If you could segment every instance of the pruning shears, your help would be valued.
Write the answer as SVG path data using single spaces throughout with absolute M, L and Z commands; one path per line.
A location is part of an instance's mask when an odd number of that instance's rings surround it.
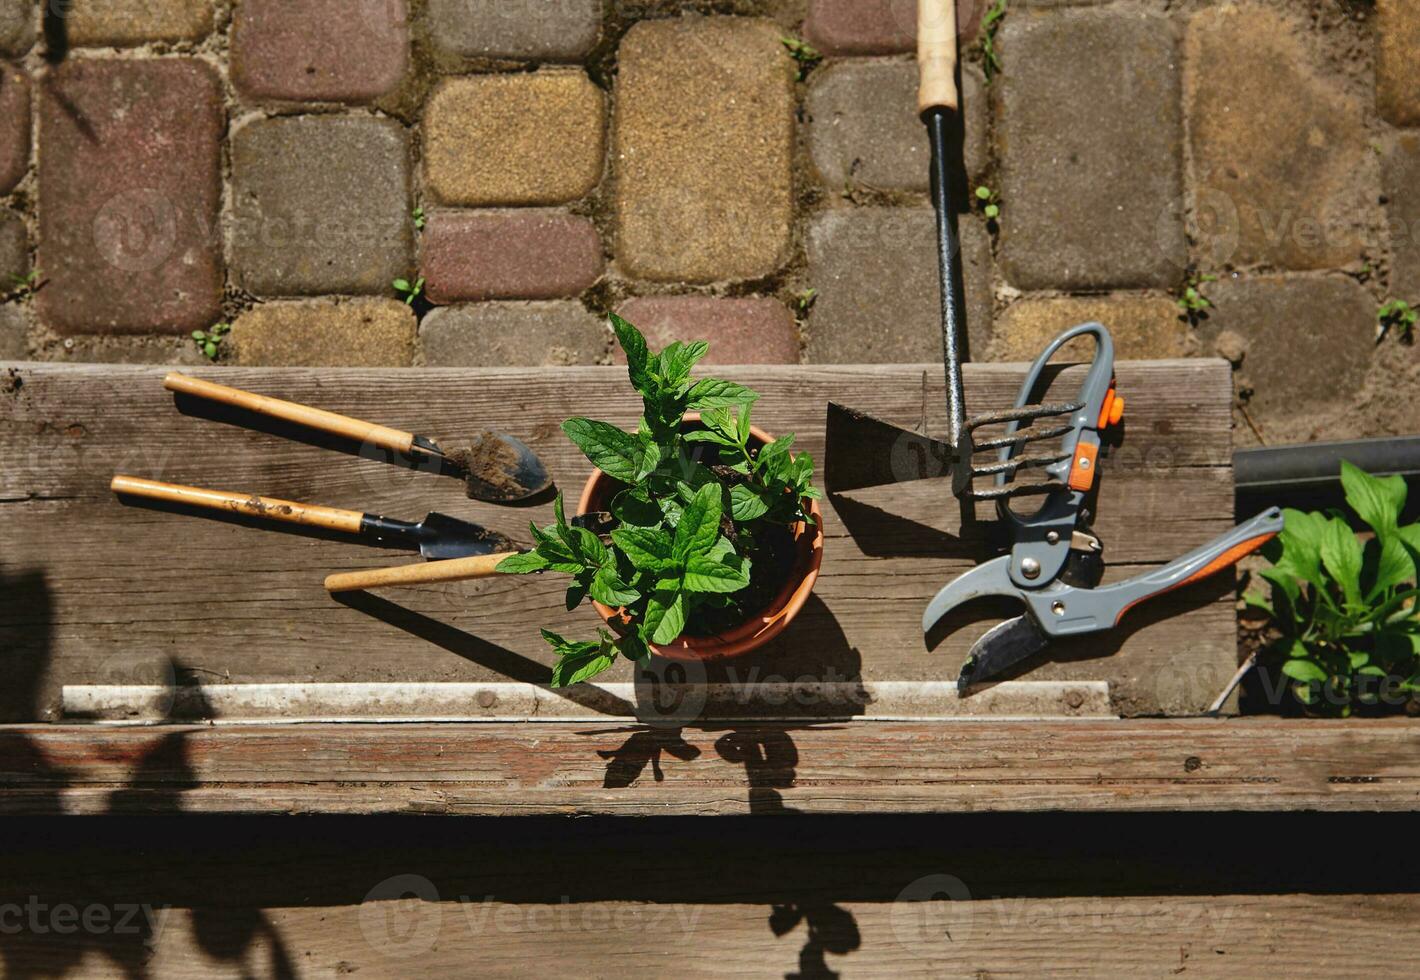
M 1283 530 L 1282 510 L 1273 508 L 1161 568 L 1106 586 L 1099 585 L 1103 572 L 1103 545 L 1084 522 L 1086 501 L 1097 486 L 1104 434 L 1123 421 L 1124 402 L 1116 390 L 1113 343 L 1106 327 L 1091 322 L 1064 332 L 1045 349 L 1025 377 L 1014 411 L 972 420 L 967 426 L 968 441 L 974 427 L 1006 421 L 1006 437 L 973 448 L 999 447 L 997 464 L 976 470 L 995 474 L 998 516 L 1012 530 L 1012 551 L 960 576 L 940 591 L 923 614 L 923 631 L 930 634 L 955 607 L 984 596 L 1004 596 L 1020 600 L 1026 612 L 989 630 L 974 646 L 958 677 L 958 692 L 991 678 L 1046 648 L 1053 639 L 1112 630 L 1134 605 L 1220 572 L 1257 550 Z M 1048 361 L 1063 345 L 1080 336 L 1093 336 L 1096 352 L 1076 402 L 1055 413 L 1069 421 L 1028 439 L 1017 433 L 1021 421 L 1012 416 L 1031 404 Z M 1025 516 L 1014 511 L 1004 489 L 1019 469 L 1028 467 L 1041 467 L 1047 480 L 1032 487 L 1046 498 L 1037 511 Z M 1024 444 L 1058 434 L 1063 436 L 1058 454 L 1032 457 L 1020 456 Z

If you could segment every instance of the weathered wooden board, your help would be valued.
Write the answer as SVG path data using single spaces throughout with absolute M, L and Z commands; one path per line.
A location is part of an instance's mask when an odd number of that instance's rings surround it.
M 745 976 L 1238 976 L 1414 976 L 1420 904 L 1415 853 L 1393 845 L 1409 834 L 1408 815 L 989 815 L 950 818 L 874 817 L 720 821 L 303 819 L 7 820 L 0 885 L 0 972 L 6 976 L 249 977 L 409 976 L 522 977 L 531 972 L 582 977 Z M 1291 842 L 1332 836 L 1347 841 L 1345 848 L 1319 848 L 1304 861 L 1283 860 Z
M 1113 811 L 1218 810 L 1404 810 L 1420 808 L 1420 738 L 1413 722 L 1320 722 L 1084 719 L 1052 722 L 962 721 L 948 724 L 847 722 L 812 726 L 757 724 L 679 729 L 608 725 L 528 724 L 110 728 L 65 726 L 0 728 L 0 813 L 150 813 L 175 812 L 679 815 L 1076 810 Z
M 465 501 L 455 481 L 189 414 L 161 387 L 161 368 L 48 365 L 11 366 L 0 375 L 0 666 L 11 681 L 0 694 L 0 719 L 54 719 L 61 685 L 305 681 L 546 681 L 551 658 L 536 628 L 588 635 L 595 624 L 589 609 L 566 613 L 555 578 L 508 579 L 332 600 L 320 586 L 325 573 L 404 561 L 403 553 L 121 504 L 106 488 L 116 473 L 420 518 L 431 509 L 451 512 L 525 538 L 528 520 L 548 521 L 551 507 L 503 508 Z M 957 509 L 944 484 L 934 481 L 863 492 L 827 506 L 825 571 L 809 607 L 779 642 L 757 655 L 711 671 L 710 680 L 896 681 L 953 679 L 970 643 L 1003 614 L 990 608 L 933 651 L 926 650 L 918 626 L 923 605 L 942 584 L 992 553 L 978 530 L 959 538 Z M 1222 361 L 1121 363 L 1118 381 L 1131 406 L 1124 446 L 1105 464 L 1098 528 L 1114 578 L 1169 560 L 1226 528 L 1231 521 L 1230 380 Z M 561 420 L 579 413 L 631 425 L 640 408 L 618 369 L 520 371 L 209 370 L 201 373 L 230 384 L 444 437 L 488 426 L 521 435 L 545 458 L 560 487 L 575 499 L 591 467 L 557 429 Z M 1203 709 L 1231 674 L 1237 657 L 1229 575 L 1142 606 L 1115 634 L 1062 646 L 1027 675 L 1034 680 L 1108 680 L 1123 714 L 1190 714 Z M 829 397 L 932 434 L 945 429 L 940 367 L 733 368 L 725 373 L 762 391 L 755 421 L 775 433 L 793 432 L 822 467 L 824 407 Z M 1021 366 L 981 365 L 967 371 L 969 402 L 982 409 L 1010 404 L 1021 379 Z M 1080 369 L 1069 369 L 1058 390 L 1074 390 Z M 630 679 L 624 665 L 609 680 Z

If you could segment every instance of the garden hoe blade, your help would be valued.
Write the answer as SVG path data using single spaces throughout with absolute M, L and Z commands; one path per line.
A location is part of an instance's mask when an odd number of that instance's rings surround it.
M 825 487 L 831 494 L 892 484 L 946 476 L 952 473 L 953 448 L 947 444 L 857 410 L 829 401 L 825 432 Z

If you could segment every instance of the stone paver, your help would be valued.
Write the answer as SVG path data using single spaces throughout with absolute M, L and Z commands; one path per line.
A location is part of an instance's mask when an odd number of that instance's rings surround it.
M 555 204 L 576 200 L 593 190 L 601 176 L 605 146 L 605 98 L 582 71 L 554 70 L 530 74 L 492 75 L 447 79 L 438 85 L 426 108 L 423 130 L 426 186 L 442 203 L 465 206 Z
M 1420 77 L 1414 69 L 1420 54 L 1420 6 L 1410 0 L 1376 0 L 1375 33 L 1377 44 L 1376 84 L 1378 108 L 1387 121 L 1399 126 L 1412 126 L 1420 124 Z
M 648 280 L 706 282 L 759 278 L 775 272 L 789 256 L 793 215 L 791 164 L 794 138 L 793 64 L 781 43 L 782 31 L 767 21 L 714 17 L 640 22 L 627 33 L 620 46 L 616 137 L 614 151 L 618 263 L 629 276 Z
M 653 349 L 660 349 L 675 341 L 689 342 L 703 339 L 710 344 L 709 351 L 702 363 L 711 365 L 764 364 L 794 364 L 799 362 L 800 346 L 795 317 L 781 301 L 771 298 L 721 298 L 690 296 L 632 298 L 621 304 L 617 312 L 644 332 Z M 612 354 L 617 363 L 625 363 L 625 353 L 617 345 Z
M 0 295 L 8 294 L 17 284 L 14 280 L 24 277 L 30 270 L 27 232 L 22 217 L 16 212 L 6 209 L 0 209 Z
M 1006 18 L 999 35 L 1004 71 L 1000 78 L 1000 145 L 1005 148 L 1001 169 L 1003 273 L 1012 285 L 1025 290 L 1170 287 L 1179 281 L 1188 259 L 1180 206 L 1182 191 L 1182 127 L 1178 76 L 1179 61 L 1172 29 L 1164 16 L 1127 9 L 1102 11 L 1084 8 Z
M 39 265 L 49 283 L 38 295 L 39 312 L 48 326 L 61 333 L 123 333 L 177 332 L 208 326 L 218 314 L 223 286 L 219 208 L 221 196 L 221 142 L 225 129 L 221 82 L 209 65 L 191 58 L 152 60 L 75 59 L 55 68 L 40 90 Z
M 260 305 L 236 318 L 229 339 L 235 363 L 253 366 L 301 366 L 404 367 L 413 364 L 418 322 L 411 308 L 393 299 L 364 298 L 339 301 L 276 302 Z
M 64 0 L 68 10 L 65 16 L 68 43 L 77 46 L 134 46 L 154 41 L 168 42 L 197 41 L 207 36 L 213 28 L 215 4 L 208 0 Z
M 410 215 L 410 169 L 404 129 L 391 120 L 359 116 L 306 116 L 259 120 L 239 130 L 231 142 L 235 225 L 232 249 L 233 272 L 242 286 L 257 295 L 272 296 L 329 293 L 388 293 L 391 281 L 411 272 L 413 226 Z
M 931 208 L 873 208 L 835 209 L 819 216 L 810 226 L 807 243 L 809 284 L 819 292 L 807 325 L 806 360 L 812 363 L 912 363 L 941 361 L 940 291 L 936 260 L 935 216 Z M 966 219 L 961 224 L 965 300 L 971 352 L 985 352 L 991 336 L 992 287 L 990 238 L 977 220 Z
M 1383 193 L 1386 200 L 1386 212 L 1392 255 L 1390 271 L 1390 291 L 1392 296 L 1412 302 L 1420 301 L 1420 195 L 1414 191 L 1420 187 L 1420 133 L 1402 132 L 1387 146 L 1383 164 Z
M 804 27 L 804 37 L 824 54 L 840 55 L 891 54 L 916 51 L 918 0 L 810 0 Z M 957 23 L 961 47 L 965 50 L 977 37 L 982 17 L 992 4 L 992 0 L 957 0 Z
M 806 105 L 811 155 L 822 179 L 829 189 L 837 192 L 854 183 L 882 190 L 927 191 L 929 183 L 930 152 L 926 129 L 917 112 L 918 71 L 914 62 L 855 60 L 835 63 L 812 77 Z M 986 139 L 989 113 L 984 80 L 976 66 L 963 67 L 964 157 L 968 174 L 975 179 L 988 164 Z
M 1265 428 L 1274 423 L 1286 425 L 1293 414 L 1352 403 L 1365 378 L 1375 343 L 1375 302 L 1355 281 L 1345 277 L 1305 278 L 1266 276 L 1233 280 L 1228 277 L 1207 287 L 1214 309 L 1198 329 L 1203 340 L 1210 343 L 1228 331 L 1241 339 L 1243 356 L 1238 376 L 1239 386 L 1254 389 L 1249 412 Z
M 111 336 L 90 335 L 68 338 L 61 344 L 40 345 L 44 358 L 79 363 L 206 366 L 210 364 L 197 349 L 193 341 L 186 337 L 156 336 Z
M 35 24 L 36 20 L 35 4 L 30 0 L 0 0 L 0 54 L 18 57 L 27 52 L 33 44 L 36 36 Z
M 1173 296 L 1151 293 L 1123 293 L 1088 297 L 1025 297 L 1012 304 L 997 318 L 986 359 L 1000 361 L 1034 361 L 1054 338 L 1069 327 L 1088 322 L 1100 322 L 1110 329 L 1118 359 L 1150 359 L 1188 357 L 1199 351 L 1191 326 L 1181 316 Z M 1083 362 L 1094 358 L 1094 341 L 1082 338 L 1066 344 L 1053 360 Z
M 308 0 L 294 4 L 286 0 L 244 0 L 234 8 L 230 56 L 232 79 L 238 90 L 247 98 L 268 100 L 361 102 L 375 99 L 397 88 L 410 61 L 407 0 L 356 0 L 352 9 L 351 0 Z
M 30 154 L 31 106 L 31 87 L 28 77 L 23 71 L 12 66 L 0 64 L 0 194 L 8 193 L 22 180 L 28 170 Z
M 588 219 L 553 210 L 478 212 L 434 212 L 422 237 L 420 271 L 427 279 L 426 290 L 430 301 L 440 304 L 491 299 L 546 299 L 577 296 L 595 282 L 605 269 L 602 245 L 595 227 Z
M 601 29 L 602 0 L 427 0 L 427 15 L 431 42 L 438 51 L 458 57 L 480 58 L 535 59 L 541 61 L 578 61 L 596 45 Z
M 1368 149 L 1363 106 L 1328 77 L 1298 32 L 1299 23 L 1270 8 L 1228 6 L 1201 11 L 1190 21 L 1187 37 L 1189 71 L 1187 97 L 1198 204 L 1212 230 L 1198 237 L 1196 248 L 1207 266 L 1267 264 L 1290 269 L 1322 269 L 1358 260 L 1374 205 L 1375 154 Z
M 524 366 L 566 366 L 604 364 L 613 339 L 606 322 L 573 300 L 524 303 L 484 303 L 433 310 L 421 323 L 420 335 L 425 364 L 432 366 L 471 367 Z
M 16 361 L 26 359 L 28 346 L 27 342 L 28 326 L 22 310 L 15 305 L 0 306 L 0 360 Z

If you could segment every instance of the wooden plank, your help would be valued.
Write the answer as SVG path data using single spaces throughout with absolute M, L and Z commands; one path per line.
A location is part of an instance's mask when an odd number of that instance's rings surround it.
M 227 682 L 547 682 L 551 659 L 537 626 L 583 635 L 595 624 L 587 609 L 568 615 L 554 578 L 491 581 L 332 600 L 319 585 L 326 572 L 390 563 L 399 553 L 119 504 L 106 488 L 114 472 L 412 517 L 437 508 L 524 537 L 527 520 L 547 521 L 551 507 L 503 508 L 463 500 L 454 481 L 183 413 L 159 384 L 163 369 L 44 364 L 10 368 L 0 395 L 0 534 L 0 665 L 15 682 L 0 694 L 0 720 L 56 719 L 62 684 L 158 684 L 206 679 Z M 970 644 L 1003 613 L 989 608 L 932 652 L 925 649 L 917 626 L 924 603 L 943 584 L 993 552 L 976 529 L 960 538 L 955 504 L 939 481 L 863 492 L 826 507 L 826 560 L 816 595 L 792 629 L 763 652 L 710 672 L 707 681 L 909 681 L 952 679 Z M 1126 444 L 1107 462 L 1097 530 L 1106 541 L 1113 578 L 1169 560 L 1226 528 L 1231 520 L 1230 375 L 1221 361 L 1121 363 L 1120 390 L 1149 394 L 1132 400 Z M 504 428 L 525 438 L 546 461 L 560 486 L 575 498 L 591 467 L 556 428 L 568 416 L 586 414 L 629 425 L 639 408 L 618 369 L 527 371 L 206 370 L 197 373 L 242 387 L 444 437 L 477 427 Z M 1224 576 L 1144 606 L 1114 635 L 1061 645 L 1028 675 L 1033 680 L 1111 682 L 1116 711 L 1128 715 L 1191 714 L 1204 709 L 1237 662 L 1231 580 Z M 755 420 L 771 432 L 796 432 L 799 446 L 822 463 L 824 407 L 830 397 L 923 431 L 940 433 L 945 425 L 939 366 L 736 368 L 722 372 L 763 392 Z M 1021 381 L 1021 366 L 981 365 L 968 369 L 969 398 L 976 407 L 1007 404 Z M 1059 380 L 1062 391 L 1078 383 L 1079 368 Z M 630 680 L 624 665 L 609 680 Z
M 0 866 L 0 970 L 7 976 L 371 976 L 523 976 L 529 968 L 577 976 L 872 975 L 895 976 L 1260 976 L 1413 976 L 1419 903 L 1416 855 L 1393 842 L 1406 837 L 1408 815 L 1002 815 L 952 818 L 870 817 L 716 821 L 711 834 L 706 821 L 310 819 L 6 820 L 6 859 Z M 1348 843 L 1289 862 L 1287 842 L 1329 834 Z M 68 928 L 69 906 L 96 926 Z
M 1054 722 L 830 723 L 814 726 L 748 723 L 707 729 L 542 724 L 122 728 L 58 726 L 0 728 L 0 813 L 89 813 L 141 812 L 705 815 L 738 814 L 1080 810 L 1406 810 L 1420 807 L 1420 742 L 1414 722 L 1146 721 L 1083 720 Z

